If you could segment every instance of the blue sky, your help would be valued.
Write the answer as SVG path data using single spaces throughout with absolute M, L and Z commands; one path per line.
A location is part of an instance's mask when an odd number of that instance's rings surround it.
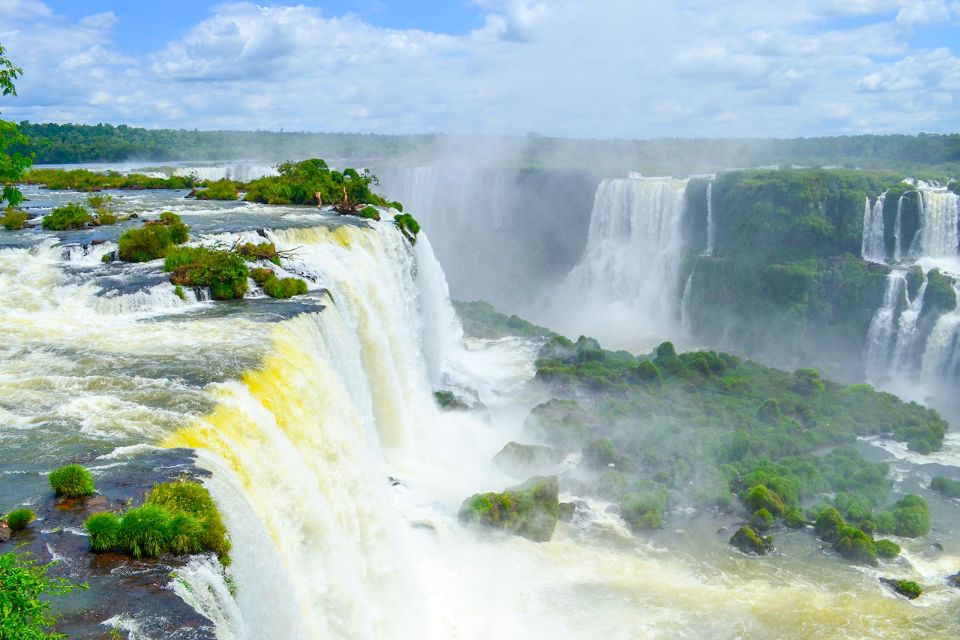
M 146 53 L 163 47 L 168 41 L 181 36 L 224 1 L 182 0 L 166 0 L 162 2 L 134 0 L 47 0 L 46 5 L 69 19 L 77 21 L 88 15 L 112 11 L 118 18 L 116 41 L 123 50 L 133 53 Z M 377 26 L 396 29 L 418 29 L 453 34 L 463 34 L 482 26 L 484 13 L 479 6 L 466 0 L 431 1 L 419 0 L 333 0 L 322 2 L 298 2 L 294 3 L 317 8 L 325 15 L 334 16 L 352 13 Z
M 960 0 L 735 0 L 719 3 L 714 0 L 368 0 L 317 2 L 168 0 L 162 3 L 121 0 L 0 0 L 0 41 L 25 71 L 17 98 L 0 98 L 0 112 L 5 118 L 60 122 L 106 122 L 155 127 L 311 130 L 392 133 L 448 132 L 639 138 L 670 136 L 796 136 L 960 130 Z

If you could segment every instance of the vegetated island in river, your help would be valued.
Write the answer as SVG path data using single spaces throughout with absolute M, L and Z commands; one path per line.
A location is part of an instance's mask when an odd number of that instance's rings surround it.
M 817 369 L 802 369 L 789 373 L 711 351 L 677 353 L 669 341 L 645 356 L 604 350 L 595 340 L 581 336 L 575 343 L 515 317 L 507 318 L 483 302 L 455 304 L 469 333 L 486 337 L 502 335 L 544 335 L 535 375 L 555 397 L 533 408 L 524 425 L 530 444 L 508 442 L 493 462 L 526 483 L 498 492 L 474 495 L 463 502 L 461 520 L 501 529 L 538 541 L 549 540 L 559 519 L 573 517 L 578 505 L 558 503 L 557 481 L 566 492 L 612 502 L 634 533 L 663 528 L 669 507 L 682 505 L 725 513 L 741 522 L 729 542 L 744 553 L 762 555 L 775 551 L 777 530 L 806 528 L 843 559 L 872 566 L 899 556 L 900 546 L 883 535 L 914 539 L 931 531 L 930 509 L 922 496 L 890 497 L 891 479 L 888 464 L 868 462 L 853 445 L 859 437 L 888 437 L 922 453 L 941 449 L 948 424 L 934 411 L 862 384 L 844 386 L 822 379 Z M 560 461 L 572 453 L 582 456 L 576 472 L 553 477 Z M 946 492 L 954 485 L 940 481 Z

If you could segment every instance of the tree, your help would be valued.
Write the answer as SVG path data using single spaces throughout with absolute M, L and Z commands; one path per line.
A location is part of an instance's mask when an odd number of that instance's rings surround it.
M 23 201 L 23 195 L 15 185 L 32 163 L 31 158 L 19 152 L 9 153 L 10 147 L 27 145 L 29 141 L 19 130 L 14 122 L 0 120 L 0 184 L 3 188 L 0 194 L 0 206 L 6 201 L 9 205 L 15 207 Z M 0 94 L 17 96 L 14 81 L 22 75 L 22 69 L 14 65 L 6 56 L 6 49 L 0 43 Z
M 66 640 L 67 635 L 54 631 L 56 619 L 51 610 L 50 596 L 65 595 L 77 589 L 87 589 L 88 585 L 75 585 L 66 579 L 48 577 L 47 572 L 55 563 L 41 564 L 28 553 L 11 552 L 0 555 L 0 638 L 7 640 Z

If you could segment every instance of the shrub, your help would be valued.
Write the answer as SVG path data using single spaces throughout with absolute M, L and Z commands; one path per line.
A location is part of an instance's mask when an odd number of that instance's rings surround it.
M 875 545 L 878 558 L 891 559 L 897 557 L 901 551 L 901 547 L 893 541 L 882 539 L 880 540 L 875 540 Z
M 766 508 L 762 508 L 753 513 L 750 519 L 750 526 L 757 531 L 765 531 L 770 529 L 773 525 L 774 519 L 771 513 Z
M 122 549 L 137 559 L 144 557 L 153 558 L 158 557 L 167 550 L 171 539 L 171 517 L 165 510 L 157 506 L 147 504 L 126 512 L 120 521 L 117 536 L 117 542 Z
M 25 223 L 29 218 L 29 214 L 26 212 L 9 206 L 5 211 L 4 216 L 0 218 L 0 222 L 6 230 L 10 231 L 23 229 Z
M 204 200 L 211 200 L 230 201 L 237 200 L 238 196 L 238 191 L 236 183 L 228 179 L 223 179 L 209 183 L 206 189 L 196 191 L 194 194 L 196 198 Z
M 156 485 L 148 494 L 145 504 L 162 509 L 173 517 L 171 524 L 173 536 L 181 535 L 187 538 L 177 543 L 189 546 L 195 541 L 196 530 L 192 522 L 177 519 L 177 515 L 187 515 L 201 525 L 202 533 L 199 539 L 202 548 L 216 552 L 226 563 L 231 546 L 221 515 L 207 489 L 198 483 L 186 481 L 176 481 Z
M 833 548 L 844 557 L 861 563 L 875 565 L 877 564 L 877 551 L 873 539 L 863 531 L 853 526 L 846 525 L 839 527 L 837 540 Z
M 798 529 L 806 526 L 807 521 L 802 511 L 796 507 L 789 509 L 784 518 L 785 525 L 790 528 Z
M 88 470 L 78 464 L 72 464 L 60 468 L 50 473 L 49 481 L 54 492 L 59 496 L 72 498 L 89 496 L 93 494 L 95 490 L 93 478 Z
M 58 633 L 54 630 L 56 619 L 50 612 L 52 604 L 47 596 L 65 595 L 77 589 L 86 589 L 88 585 L 74 585 L 65 579 L 48 577 L 47 572 L 55 563 L 42 565 L 28 553 L 20 554 L 11 552 L 0 555 L 0 638 L 12 640 L 66 640 L 66 635 Z
M 822 511 L 815 521 L 815 529 L 819 537 L 828 542 L 833 542 L 837 540 L 840 534 L 841 529 L 845 523 L 840 513 L 834 507 L 828 507 Z
M 359 210 L 358 215 L 362 218 L 366 219 L 370 219 L 378 221 L 381 219 L 379 211 L 374 207 L 368 206 Z
M 387 207 L 388 206 L 402 213 L 403 211 L 403 204 L 397 201 L 393 201 L 393 202 L 388 203 Z
M 202 247 L 170 248 L 165 257 L 164 270 L 172 273 L 171 282 L 176 285 L 195 287 L 209 287 L 214 299 L 219 300 L 240 299 L 247 292 L 249 272 L 244 260 L 236 254 L 226 251 L 214 250 Z
M 6 515 L 6 522 L 10 529 L 15 532 L 23 530 L 32 522 L 36 519 L 36 515 L 32 510 L 25 508 L 20 508 L 12 511 Z
M 165 212 L 160 215 L 159 221 L 147 222 L 142 228 L 126 230 L 119 238 L 118 256 L 122 261 L 131 262 L 146 262 L 164 257 L 172 246 L 186 242 L 189 238 L 189 229 L 176 214 Z
M 58 230 L 79 229 L 91 222 L 93 218 L 82 205 L 74 203 L 70 203 L 54 208 L 51 213 L 43 217 L 41 225 L 44 230 Z
M 889 517 L 881 518 L 882 514 L 877 515 L 877 531 L 881 533 L 890 533 L 902 537 L 918 537 L 929 533 L 931 526 L 929 510 L 926 502 L 922 497 L 914 495 L 906 495 L 885 512 Z
M 786 509 L 782 498 L 763 484 L 758 484 L 747 491 L 743 498 L 744 501 L 750 509 L 754 511 L 763 508 L 775 515 L 781 516 L 785 513 Z
M 744 525 L 731 537 L 730 544 L 736 547 L 745 553 L 750 553 L 760 555 L 764 555 L 773 550 L 773 540 L 772 536 L 761 536 L 749 526 Z
M 308 287 L 304 280 L 297 278 L 285 278 L 279 279 L 275 277 L 267 279 L 263 286 L 265 293 L 271 297 L 282 299 L 287 299 L 297 295 L 304 295 L 308 293 Z
M 85 523 L 85 528 L 89 536 L 91 550 L 95 552 L 103 552 L 111 550 L 117 546 L 121 519 L 115 513 L 98 513 L 90 516 Z
M 948 498 L 960 498 L 960 480 L 956 480 L 943 476 L 934 477 L 931 483 L 931 489 Z
M 183 513 L 179 513 L 170 520 L 170 528 L 171 534 L 169 547 L 174 554 L 190 554 L 202 552 L 204 548 L 204 526 L 196 517 Z

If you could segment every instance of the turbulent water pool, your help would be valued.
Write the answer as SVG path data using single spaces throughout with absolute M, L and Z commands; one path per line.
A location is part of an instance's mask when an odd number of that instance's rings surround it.
M 182 301 L 156 262 L 137 265 L 101 262 L 126 226 L 54 234 L 34 228 L 0 235 L 0 511 L 41 503 L 49 494 L 46 473 L 68 461 L 86 464 L 101 485 L 135 469 L 166 478 L 184 461 L 161 453 L 191 449 L 226 520 L 234 544 L 233 563 L 224 575 L 212 558 L 196 557 L 160 586 L 206 617 L 216 638 L 606 638 L 944 638 L 960 636 L 960 591 L 946 586 L 945 577 L 960 570 L 960 506 L 926 490 L 931 475 L 958 472 L 960 443 L 952 434 L 943 452 L 919 457 L 887 442 L 861 442 L 865 456 L 890 462 L 895 478 L 894 493 L 921 493 L 929 500 L 935 528 L 929 537 L 903 541 L 902 559 L 881 569 L 855 567 L 840 560 L 803 531 L 779 533 L 776 555 L 750 559 L 729 546 L 732 519 L 682 509 L 669 513 L 664 530 L 634 537 L 608 504 L 582 499 L 575 517 L 544 544 L 478 532 L 459 525 L 456 513 L 465 496 L 517 484 L 489 463 L 505 442 L 524 439 L 522 424 L 530 408 L 546 398 L 531 380 L 537 343 L 523 339 L 465 340 L 450 306 L 445 278 L 425 235 L 412 247 L 389 221 L 356 224 L 317 209 L 194 201 L 180 191 L 115 192 L 122 210 L 148 219 L 170 209 L 190 225 L 193 242 L 226 244 L 266 239 L 292 255 L 282 270 L 307 280 L 310 294 L 288 301 L 253 296 L 238 302 L 213 302 L 190 290 Z M 89 624 L 120 627 L 132 638 L 150 638 L 159 612 L 116 591 L 111 610 Z M 61 560 L 60 573 L 85 578 L 96 559 L 84 550 L 82 529 L 68 529 L 46 539 L 40 555 Z M 440 412 L 431 395 L 438 388 L 475 388 L 485 409 L 471 412 Z M 881 574 L 914 579 L 927 587 L 922 599 L 908 603 L 879 584 Z M 78 194 L 29 189 L 27 207 L 41 212 Z M 72 611 L 99 609 L 81 594 L 67 600 Z M 208 637 L 185 629 L 177 637 Z

